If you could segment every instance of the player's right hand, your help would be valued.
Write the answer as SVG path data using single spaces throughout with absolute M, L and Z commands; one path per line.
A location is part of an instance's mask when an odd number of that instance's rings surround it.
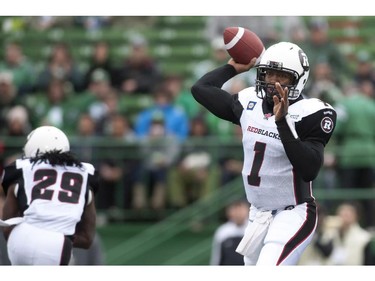
M 228 64 L 232 65 L 236 70 L 236 71 L 238 74 L 244 72 L 245 72 L 251 69 L 256 64 L 257 58 L 255 57 L 247 64 L 243 64 L 235 62 L 233 58 L 230 58 L 228 62 Z

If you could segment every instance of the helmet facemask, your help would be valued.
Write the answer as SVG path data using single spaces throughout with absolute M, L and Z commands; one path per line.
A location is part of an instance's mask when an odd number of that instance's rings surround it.
M 265 98 L 269 104 L 273 104 L 273 96 L 275 95 L 280 98 L 279 94 L 276 89 L 275 83 L 267 83 L 265 80 L 267 70 L 275 70 L 285 72 L 292 75 L 292 80 L 293 80 L 291 84 L 281 84 L 282 88 L 288 87 L 288 100 L 294 100 L 298 98 L 300 94 L 298 89 L 295 88 L 298 83 L 299 77 L 298 73 L 292 70 L 288 69 L 280 69 L 272 67 L 268 65 L 259 65 L 257 68 L 257 78 L 255 87 L 256 87 L 257 96 L 263 99 Z
M 291 74 L 293 78 L 290 85 L 281 85 L 283 88 L 288 87 L 288 99 L 292 101 L 297 99 L 301 94 L 307 81 L 309 74 L 309 66 L 306 54 L 295 44 L 287 42 L 280 42 L 268 48 L 261 57 L 260 63 L 256 66 L 257 72 L 257 77 L 255 85 L 257 94 L 258 97 L 266 100 L 271 105 L 273 105 L 273 96 L 275 95 L 279 96 L 274 84 L 275 83 L 267 83 L 265 78 L 267 70 L 282 71 Z

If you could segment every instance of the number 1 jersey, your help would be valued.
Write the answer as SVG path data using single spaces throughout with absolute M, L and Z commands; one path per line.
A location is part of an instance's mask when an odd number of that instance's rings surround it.
M 282 209 L 288 206 L 295 205 L 314 200 L 311 190 L 312 186 L 312 182 L 307 182 L 302 179 L 295 170 L 290 162 L 282 144 L 275 120 L 275 116 L 270 114 L 264 114 L 262 108 L 262 99 L 258 98 L 253 86 L 242 91 L 238 95 L 238 100 L 241 104 L 243 109 L 240 120 L 243 136 L 244 158 L 244 163 L 242 172 L 246 195 L 249 201 L 257 208 L 261 210 L 269 210 Z M 289 116 L 295 125 L 295 128 L 301 140 L 308 138 L 324 143 L 328 142 L 332 128 L 334 122 L 330 114 L 335 114 L 332 107 L 318 99 L 302 99 L 290 105 L 288 110 Z

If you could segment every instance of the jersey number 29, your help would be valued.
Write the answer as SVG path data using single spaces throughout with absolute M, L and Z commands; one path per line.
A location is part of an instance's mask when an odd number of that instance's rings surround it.
M 61 190 L 58 191 L 58 199 L 60 202 L 71 203 L 78 203 L 82 187 L 83 179 L 82 175 L 77 173 L 69 172 L 64 172 L 61 177 L 60 186 Z M 51 200 L 55 191 L 47 188 L 57 183 L 56 182 L 58 177 L 57 171 L 53 169 L 40 169 L 35 172 L 34 177 L 34 181 L 38 182 L 32 189 L 32 201 L 36 199 Z

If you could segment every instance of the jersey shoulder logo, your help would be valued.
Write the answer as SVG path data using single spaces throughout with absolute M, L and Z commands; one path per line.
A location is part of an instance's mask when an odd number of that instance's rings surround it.
M 329 117 L 324 117 L 321 122 L 321 127 L 324 132 L 327 133 L 327 134 L 332 132 L 333 130 L 334 124 L 333 120 Z

